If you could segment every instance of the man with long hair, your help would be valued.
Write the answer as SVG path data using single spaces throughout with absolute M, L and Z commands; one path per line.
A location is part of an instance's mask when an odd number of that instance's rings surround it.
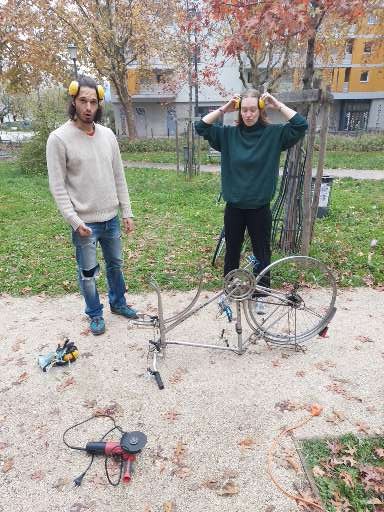
M 90 319 L 90 330 L 95 336 L 105 332 L 105 323 L 103 317 L 103 306 L 100 302 L 96 281 L 99 274 L 99 265 L 97 261 L 96 248 L 100 244 L 105 262 L 109 302 L 112 313 L 118 314 L 130 319 L 138 317 L 136 311 L 127 305 L 125 295 L 126 289 L 122 271 L 123 264 L 120 225 L 118 214 L 120 209 L 125 234 L 130 234 L 134 228 L 132 210 L 118 143 L 112 131 L 100 124 L 104 89 L 91 78 L 83 76 L 69 86 L 70 101 L 68 110 L 69 120 L 50 134 L 47 144 L 47 161 L 50 190 L 62 215 L 72 228 L 72 240 L 75 247 L 80 290 L 85 300 L 85 312 Z

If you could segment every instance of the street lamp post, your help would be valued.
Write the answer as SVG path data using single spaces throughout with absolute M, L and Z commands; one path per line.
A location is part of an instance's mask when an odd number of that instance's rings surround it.
M 76 81 L 78 77 L 77 68 L 77 63 L 76 65 L 77 57 L 77 47 L 75 43 L 69 43 L 67 47 L 70 55 L 70 57 L 73 61 L 74 67 L 74 74 Z

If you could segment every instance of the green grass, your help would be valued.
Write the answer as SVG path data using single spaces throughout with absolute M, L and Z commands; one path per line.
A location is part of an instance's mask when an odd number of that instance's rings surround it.
M 330 512 L 336 512 L 343 502 L 344 510 L 352 510 L 356 512 L 365 512 L 377 510 L 373 503 L 380 503 L 384 487 L 384 438 L 361 438 L 351 434 L 347 434 L 337 439 L 318 439 L 301 441 L 299 448 L 314 478 L 317 488 L 326 510 Z
M 357 152 L 335 151 L 330 151 L 326 153 L 325 168 L 329 168 L 334 169 L 338 168 L 351 169 L 371 169 L 384 170 L 384 152 L 375 151 L 371 152 Z M 154 152 L 122 152 L 123 160 L 132 161 L 143 161 L 155 163 L 176 163 L 176 153 L 169 151 L 158 151 Z M 210 162 L 206 152 L 202 152 L 200 164 L 209 164 Z M 315 151 L 313 166 L 317 165 L 317 154 Z M 181 153 L 180 158 L 180 164 L 182 168 L 184 164 L 183 157 Z M 284 163 L 285 155 L 282 155 L 281 162 L 282 166 Z
M 130 238 L 124 237 L 125 272 L 129 289 L 136 292 L 148 288 L 147 280 L 152 274 L 163 288 L 190 289 L 196 285 L 200 265 L 205 268 L 205 288 L 219 288 L 221 281 L 221 268 L 211 269 L 210 262 L 222 224 L 223 204 L 214 204 L 220 184 L 218 176 L 204 173 L 190 181 L 172 171 L 159 171 L 151 169 L 129 169 L 127 176 L 136 222 L 136 231 Z M 47 293 L 53 295 L 77 291 L 75 264 L 69 229 L 57 211 L 49 192 L 47 178 L 43 176 L 26 176 L 19 173 L 13 163 L 0 162 L 0 291 L 14 295 Z M 311 253 L 335 269 L 340 286 L 357 286 L 369 281 L 384 285 L 384 181 L 369 182 L 348 180 L 335 180 L 333 185 L 330 215 L 317 222 Z M 367 262 L 371 239 L 379 241 L 370 267 Z

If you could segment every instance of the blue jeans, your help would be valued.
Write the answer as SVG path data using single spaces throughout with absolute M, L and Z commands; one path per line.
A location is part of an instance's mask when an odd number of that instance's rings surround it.
M 97 261 L 96 250 L 98 242 L 101 247 L 106 266 L 106 274 L 108 285 L 108 290 L 109 302 L 112 307 L 118 307 L 126 305 L 125 293 L 126 289 L 122 271 L 123 260 L 122 259 L 122 250 L 119 218 L 117 216 L 107 222 L 89 223 L 85 224 L 92 229 L 92 235 L 85 237 L 81 237 L 77 231 L 72 231 L 72 240 L 76 250 L 76 258 L 79 284 L 81 293 L 84 297 L 86 306 L 85 313 L 91 318 L 102 316 L 103 305 L 100 303 L 99 296 L 96 285 L 96 279 L 99 274 L 99 265 Z

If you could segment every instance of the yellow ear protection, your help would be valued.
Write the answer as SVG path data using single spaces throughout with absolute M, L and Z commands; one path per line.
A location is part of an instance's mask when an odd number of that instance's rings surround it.
M 258 101 L 258 108 L 261 110 L 265 108 L 265 101 L 263 99 L 259 98 Z M 241 97 L 236 100 L 235 107 L 236 109 L 240 109 L 241 101 Z
M 69 86 L 68 88 L 68 92 L 70 96 L 74 97 L 78 94 L 79 90 L 79 82 L 77 81 L 72 81 Z M 97 88 L 97 94 L 99 101 L 103 100 L 105 96 L 105 92 L 103 87 L 101 85 L 97 85 L 96 90 Z

